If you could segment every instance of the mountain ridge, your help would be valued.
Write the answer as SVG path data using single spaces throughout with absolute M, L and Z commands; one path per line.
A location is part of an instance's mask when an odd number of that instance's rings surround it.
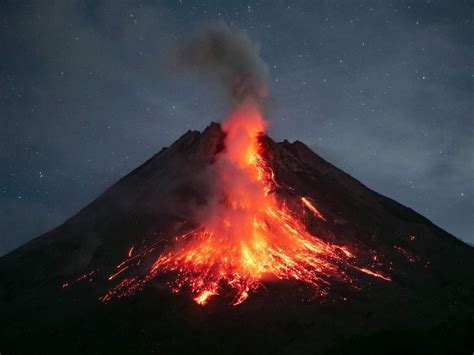
M 297 209 L 296 196 L 310 196 L 328 221 L 305 219 L 308 230 L 321 236 L 326 242 L 347 245 L 356 254 L 361 265 L 372 262 L 375 250 L 384 270 L 390 273 L 392 282 L 375 280 L 363 275 L 358 276 L 360 291 L 337 285 L 327 298 L 298 301 L 297 285 L 290 282 L 272 283 L 250 300 L 235 308 L 218 302 L 201 308 L 189 301 L 187 295 L 172 295 L 157 282 L 146 287 L 141 293 L 103 305 L 96 300 L 109 286 L 107 280 L 78 283 L 64 289 L 60 286 L 94 270 L 100 276 L 119 262 L 130 246 L 158 237 L 166 239 L 194 224 L 188 218 L 194 209 L 205 203 L 207 190 L 207 168 L 222 149 L 224 135 L 219 124 L 214 122 L 201 133 L 189 130 L 169 147 L 163 149 L 110 187 L 96 199 L 60 226 L 0 258 L 0 303 L 11 326 L 0 338 L 0 344 L 13 353 L 18 349 L 28 350 L 29 344 L 22 344 L 21 339 L 28 338 L 41 350 L 51 343 L 54 337 L 61 339 L 51 352 L 61 353 L 76 333 L 89 342 L 88 349 L 100 353 L 99 349 L 111 351 L 112 333 L 98 327 L 98 333 L 107 333 L 104 341 L 95 340 L 90 329 L 78 323 L 79 311 L 88 315 L 98 324 L 122 327 L 132 334 L 130 342 L 152 350 L 154 341 L 124 323 L 114 312 L 128 314 L 126 320 L 140 320 L 147 333 L 154 334 L 166 349 L 184 351 L 192 349 L 178 343 L 178 336 L 184 334 L 186 339 L 195 339 L 196 316 L 206 320 L 203 328 L 220 333 L 222 342 L 221 346 L 202 333 L 203 351 L 217 351 L 222 346 L 235 344 L 234 336 L 218 329 L 231 329 L 256 346 L 255 350 L 285 349 L 290 352 L 293 347 L 307 353 L 309 344 L 322 351 L 329 351 L 338 337 L 360 344 L 363 334 L 369 336 L 392 329 L 398 332 L 403 324 L 414 327 L 414 333 L 423 332 L 424 326 L 434 331 L 444 321 L 455 319 L 453 327 L 462 333 L 471 323 L 474 306 L 469 297 L 474 289 L 470 276 L 474 267 L 474 249 L 457 239 L 414 211 L 372 190 L 320 157 L 300 141 L 276 143 L 267 136 L 260 137 L 264 157 L 271 165 L 278 185 L 273 192 L 288 205 Z M 172 322 L 176 334 L 163 330 L 149 314 L 139 307 L 163 313 L 164 322 Z M 319 345 L 308 338 L 313 331 L 325 333 L 328 339 Z M 267 326 L 262 339 L 255 339 L 251 331 L 262 332 L 262 325 Z M 245 323 L 250 321 L 256 323 L 246 330 L 236 321 Z M 272 345 L 266 344 L 276 333 L 281 338 Z M 76 325 L 63 331 L 64 321 L 71 321 Z M 32 335 L 27 324 L 38 324 Z M 396 307 L 409 313 L 405 315 L 397 314 Z M 110 321 L 98 320 L 99 315 L 109 317 Z M 280 308 L 278 318 L 271 313 Z M 77 343 L 73 350 L 80 352 L 81 348 Z M 347 315 L 341 310 L 348 310 L 355 315 Z M 333 332 L 324 329 L 328 322 Z M 159 300 L 156 305 L 150 305 L 154 298 Z M 406 343 L 413 345 L 408 334 Z M 451 340 L 460 341 L 457 334 Z

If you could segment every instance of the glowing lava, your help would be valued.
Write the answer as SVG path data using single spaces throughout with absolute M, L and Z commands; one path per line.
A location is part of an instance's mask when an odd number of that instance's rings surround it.
M 355 257 L 347 248 L 327 243 L 307 231 L 300 216 L 288 209 L 272 192 L 275 185 L 273 173 L 261 155 L 262 149 L 258 138 L 264 131 L 266 126 L 257 105 L 247 102 L 238 107 L 222 125 L 225 135 L 225 149 L 218 154 L 212 168 L 216 178 L 216 191 L 206 210 L 199 214 L 200 227 L 174 239 L 175 243 L 166 247 L 145 274 L 124 279 L 100 299 L 107 302 L 114 296 L 121 296 L 133 293 L 144 284 L 162 274 L 171 274 L 176 276 L 170 286 L 174 293 L 186 289 L 190 290 L 196 303 L 204 306 L 211 298 L 220 294 L 224 288 L 233 290 L 233 305 L 242 303 L 268 279 L 296 280 L 314 287 L 321 295 L 330 280 L 351 281 L 345 270 L 352 268 L 372 276 L 389 281 L 388 277 L 368 269 L 354 266 L 350 263 Z M 155 249 L 145 248 L 141 250 L 131 247 L 127 258 L 108 279 L 111 280 L 125 272 L 131 266 L 136 266 L 139 259 Z M 303 208 L 308 209 L 312 215 L 322 221 L 327 220 L 307 197 L 299 197 Z

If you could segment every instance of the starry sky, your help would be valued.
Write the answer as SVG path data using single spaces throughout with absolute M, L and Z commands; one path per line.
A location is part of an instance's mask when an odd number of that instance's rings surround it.
M 260 45 L 260 50 L 271 76 L 267 118 L 271 124 L 269 135 L 276 139 L 301 140 L 323 157 L 352 175 L 371 188 L 416 210 L 443 228 L 467 242 L 474 244 L 474 121 L 473 117 L 474 53 L 473 3 L 468 1 L 195 1 L 0 1 L 0 256 L 60 224 L 94 199 L 109 186 L 190 129 L 203 130 L 211 120 L 222 121 L 230 105 L 218 83 L 207 80 L 199 74 L 172 70 L 173 54 L 178 43 L 189 36 L 195 28 L 210 22 L 225 21 L 230 27 L 244 32 Z

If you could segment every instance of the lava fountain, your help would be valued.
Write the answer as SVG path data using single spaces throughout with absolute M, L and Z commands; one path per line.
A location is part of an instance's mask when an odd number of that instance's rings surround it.
M 317 294 L 323 294 L 330 280 L 351 281 L 345 270 L 352 268 L 369 275 L 389 281 L 388 277 L 366 268 L 360 268 L 351 263 L 355 257 L 346 247 L 327 243 L 317 236 L 310 234 L 303 223 L 303 217 L 292 211 L 272 192 L 276 186 L 273 171 L 263 157 L 259 137 L 265 131 L 266 125 L 258 106 L 251 100 L 246 100 L 235 108 L 222 126 L 225 135 L 224 148 L 217 156 L 211 168 L 216 178 L 216 190 L 204 213 L 200 214 L 199 227 L 173 239 L 173 243 L 164 248 L 145 274 L 123 279 L 99 299 L 106 302 L 115 296 L 119 297 L 133 293 L 146 283 L 163 274 L 174 274 L 174 280 L 168 285 L 175 294 L 185 289 L 190 290 L 196 303 L 204 306 L 211 298 L 220 294 L 224 288 L 233 290 L 233 305 L 241 304 L 267 280 L 295 280 L 306 284 L 313 288 Z M 145 248 L 135 250 L 131 247 L 128 256 L 109 277 L 111 281 L 137 266 L 142 258 L 155 249 Z M 301 196 L 298 201 L 312 216 L 326 222 L 325 218 L 308 197 Z

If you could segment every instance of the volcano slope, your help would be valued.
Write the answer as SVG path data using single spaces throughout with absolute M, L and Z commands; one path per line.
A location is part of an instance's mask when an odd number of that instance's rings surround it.
M 0 304 L 2 324 L 0 347 L 1 354 L 43 354 L 229 353 L 471 353 L 473 349 L 474 281 L 474 250 L 412 210 L 376 193 L 321 158 L 300 142 L 275 142 L 265 135 L 259 138 L 263 158 L 271 168 L 275 184 L 271 193 L 300 219 L 307 231 L 329 245 L 343 246 L 354 267 L 348 266 L 321 280 L 323 288 L 315 288 L 295 279 L 275 277 L 263 280 L 257 289 L 249 290 L 249 297 L 235 306 L 230 285 L 220 285 L 219 294 L 200 305 L 199 299 L 186 284 L 179 290 L 169 286 L 179 275 L 179 269 L 160 274 L 135 287 L 116 288 L 129 270 L 121 270 L 123 261 L 134 257 L 143 246 L 153 246 L 154 252 L 143 256 L 133 272 L 137 276 L 141 267 L 147 270 L 177 235 L 196 227 L 193 217 L 204 206 L 213 187 L 209 186 L 208 169 L 223 148 L 224 134 L 219 124 L 213 122 L 204 132 L 190 131 L 111 187 L 97 199 L 59 227 L 0 258 Z M 301 204 L 303 196 L 321 216 L 315 216 L 310 206 Z

